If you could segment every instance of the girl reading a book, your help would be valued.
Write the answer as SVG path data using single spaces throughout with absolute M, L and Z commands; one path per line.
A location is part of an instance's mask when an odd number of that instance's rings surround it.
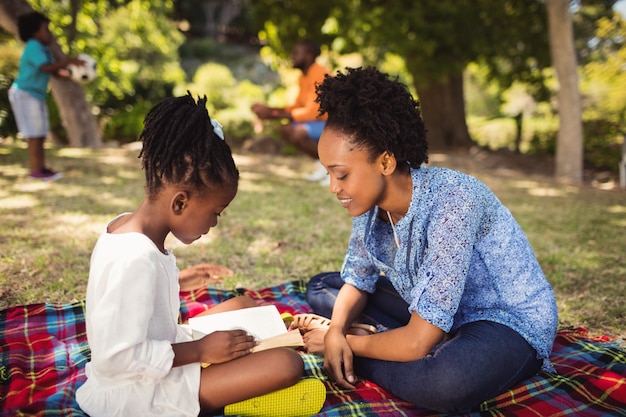
M 218 331 L 195 340 L 187 327 L 178 323 L 179 309 L 179 274 L 174 255 L 164 245 L 169 233 L 187 245 L 208 233 L 237 192 L 239 175 L 220 125 L 210 118 L 205 107 L 206 98 L 196 100 L 190 95 L 165 99 L 150 110 L 146 117 L 142 133 L 143 147 L 140 155 L 146 179 L 144 199 L 134 212 L 121 214 L 111 221 L 100 236 L 92 253 L 86 302 L 86 328 L 92 358 L 86 366 L 87 381 L 77 390 L 76 398 L 81 408 L 92 417 L 135 416 L 197 416 L 201 413 L 290 416 L 309 415 L 319 412 L 325 397 L 325 387 L 318 379 L 303 379 L 303 361 L 295 349 L 279 348 L 251 353 L 256 344 L 254 338 L 242 330 Z M 238 297 L 219 304 L 210 311 L 221 312 L 256 305 L 250 298 Z
M 319 143 L 319 156 L 330 177 L 330 190 L 353 218 L 352 232 L 341 272 L 320 274 L 310 280 L 306 296 L 317 316 L 296 317 L 295 325 L 303 324 L 308 350 L 323 353 L 327 374 L 344 388 L 354 388 L 358 376 L 369 379 L 398 396 L 421 407 L 449 413 L 466 412 L 543 369 L 552 370 L 549 357 L 557 326 L 557 312 L 554 294 L 523 231 L 508 210 L 482 182 L 461 172 L 423 165 L 429 160 L 426 132 L 417 103 L 404 85 L 374 68 L 358 68 L 326 78 L 317 91 L 321 111 L 329 115 Z M 350 334 L 355 320 L 376 325 L 379 332 L 362 335 Z

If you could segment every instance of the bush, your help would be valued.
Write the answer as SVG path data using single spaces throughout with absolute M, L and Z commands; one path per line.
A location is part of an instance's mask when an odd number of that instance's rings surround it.
M 584 159 L 585 163 L 595 168 L 608 170 L 616 173 L 621 159 L 621 144 L 622 136 L 617 125 L 607 120 L 598 119 L 594 120 L 588 120 L 583 122 L 583 145 Z M 530 153 L 545 153 L 553 155 L 556 153 L 556 148 L 557 132 L 553 129 L 535 130 L 530 143 Z
M 8 44 L 0 47 L 0 137 L 5 136 L 16 136 L 17 132 L 17 128 L 8 97 L 8 91 L 17 74 L 21 52 L 21 48 Z
M 121 143 L 128 143 L 138 140 L 143 128 L 143 122 L 147 113 L 154 104 L 146 101 L 140 101 L 134 105 L 125 107 L 127 109 L 118 110 L 110 116 L 104 118 L 106 121 L 104 125 L 104 132 L 103 136 L 105 139 L 114 139 Z
M 230 143 L 236 146 L 242 144 L 244 140 L 254 135 L 253 124 L 256 118 L 250 108 L 253 103 L 264 100 L 264 95 L 262 87 L 247 80 L 238 82 L 228 67 L 217 63 L 208 63 L 199 67 L 194 77 L 194 83 L 187 87 L 194 95 L 207 96 L 207 105 L 210 115 L 220 122 Z
M 545 154 L 554 155 L 556 151 L 556 138 L 557 132 L 550 130 L 538 130 L 533 132 L 529 145 L 529 153 L 534 154 Z
M 235 108 L 230 108 L 216 113 L 213 117 L 222 124 L 226 137 L 227 141 L 231 146 L 238 147 L 242 145 L 245 140 L 253 136 L 254 132 L 252 120 L 249 118 L 243 117 L 240 111 Z
M 213 112 L 217 110 L 225 109 L 229 107 L 229 102 L 235 95 L 236 80 L 227 66 L 215 63 L 207 63 L 198 68 L 194 76 L 192 84 L 187 88 L 195 95 L 207 96 L 208 101 L 211 105 L 209 111 Z
M 515 124 L 513 119 L 506 117 L 489 119 L 480 117 L 472 117 L 468 119 L 468 126 L 471 135 L 478 145 L 491 150 L 508 149 L 513 150 L 515 138 Z
M 619 126 L 609 120 L 598 119 L 594 120 L 588 120 L 583 123 L 584 145 L 584 150 L 585 160 L 595 167 L 617 172 L 621 158 L 621 141 L 624 137 L 619 130 Z

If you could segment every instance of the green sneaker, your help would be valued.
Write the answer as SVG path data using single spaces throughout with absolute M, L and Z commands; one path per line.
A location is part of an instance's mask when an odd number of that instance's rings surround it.
M 226 406 L 224 410 L 224 415 L 236 415 L 250 417 L 308 417 L 318 413 L 321 409 L 326 397 L 326 387 L 321 381 L 315 378 L 304 378 L 294 385 L 283 389 Z

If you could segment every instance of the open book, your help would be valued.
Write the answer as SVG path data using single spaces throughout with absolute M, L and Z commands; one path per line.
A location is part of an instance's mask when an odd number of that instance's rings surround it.
M 216 331 L 223 330 L 244 329 L 260 343 L 252 351 L 256 352 L 277 347 L 292 347 L 305 346 L 299 330 L 288 331 L 278 310 L 274 305 L 268 305 L 212 314 L 191 318 L 187 321 L 193 332 L 194 340 Z

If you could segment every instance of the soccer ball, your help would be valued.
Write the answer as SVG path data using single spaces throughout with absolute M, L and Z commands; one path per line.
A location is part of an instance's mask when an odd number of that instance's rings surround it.
M 83 83 L 87 83 L 92 81 L 96 76 L 97 72 L 96 61 L 90 56 L 86 54 L 82 53 L 78 55 L 78 58 L 85 62 L 83 65 L 78 65 L 70 64 L 67 68 L 70 73 L 72 79 L 77 82 Z

